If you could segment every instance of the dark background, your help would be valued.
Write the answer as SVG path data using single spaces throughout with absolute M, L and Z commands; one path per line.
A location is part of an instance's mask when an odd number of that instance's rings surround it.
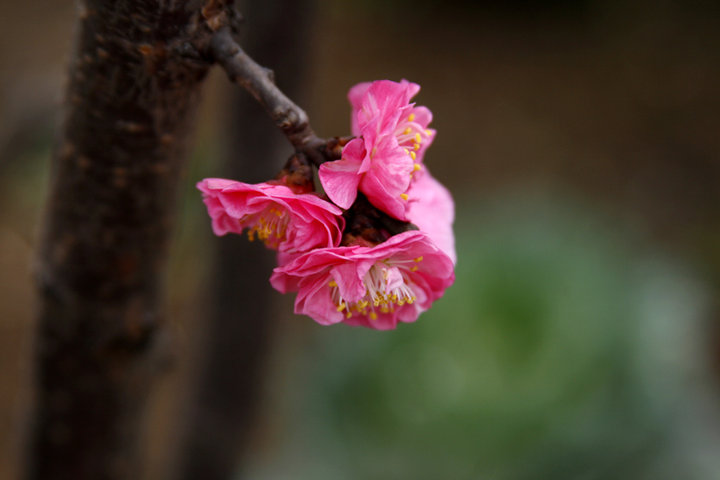
M 292 316 L 291 300 L 262 287 L 274 313 L 259 384 L 262 388 L 242 456 L 248 478 L 265 479 L 705 479 L 720 478 L 717 382 L 720 341 L 720 4 L 712 1 L 599 1 L 510 2 L 408 1 L 335 2 L 320 0 L 301 26 L 306 44 L 297 75 L 277 76 L 281 88 L 306 87 L 298 97 L 320 136 L 346 135 L 349 131 L 348 88 L 359 81 L 406 78 L 423 86 L 417 101 L 433 110 L 438 135 L 425 163 L 456 197 L 457 283 L 416 323 L 388 333 L 317 325 L 309 318 Z M 74 4 L 41 0 L 30 3 L 0 1 L 0 427 L 0 478 L 14 478 L 28 402 L 33 320 L 32 261 L 73 35 Z M 196 370 L 213 279 L 210 266 L 216 244 L 194 183 L 205 176 L 219 176 L 223 157 L 267 166 L 239 180 L 261 181 L 282 164 L 290 148 L 270 154 L 232 150 L 226 100 L 238 94 L 218 71 L 206 86 L 192 159 L 185 175 L 168 285 L 167 334 L 162 341 L 168 365 L 151 399 L 144 442 L 147 447 L 146 478 L 160 478 L 173 462 L 173 446 L 183 423 L 189 379 Z M 260 246 L 252 245 L 248 262 L 271 258 Z M 258 23 L 248 14 L 244 32 L 251 40 Z M 272 129 L 271 121 L 260 117 L 256 126 Z M 248 50 L 263 64 L 262 48 Z

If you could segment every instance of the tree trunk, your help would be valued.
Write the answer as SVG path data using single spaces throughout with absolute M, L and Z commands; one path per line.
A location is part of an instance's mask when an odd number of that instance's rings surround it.
M 186 152 L 186 144 L 202 81 L 210 65 L 193 54 L 193 44 L 200 35 L 210 34 L 201 15 L 202 1 L 136 0 L 86 0 L 80 13 L 79 36 L 74 53 L 63 128 L 53 160 L 51 182 L 36 273 L 40 299 L 36 353 L 36 407 L 27 460 L 27 479 L 129 479 L 137 467 L 137 438 L 141 409 L 150 381 L 152 369 L 148 357 L 159 326 L 162 278 L 175 207 L 176 188 Z

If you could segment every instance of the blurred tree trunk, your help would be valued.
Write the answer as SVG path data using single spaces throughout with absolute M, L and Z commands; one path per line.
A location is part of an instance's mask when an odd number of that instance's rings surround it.
M 258 412 L 258 403 L 263 385 L 264 360 L 275 328 L 271 298 L 272 289 L 266 281 L 274 265 L 274 254 L 259 243 L 249 243 L 246 238 L 231 235 L 216 239 L 214 257 L 208 296 L 210 304 L 208 321 L 199 352 L 200 364 L 193 381 L 190 404 L 184 417 L 188 422 L 181 438 L 171 477 L 183 480 L 223 480 L 234 478 L 242 466 L 240 459 L 247 449 Z M 303 78 L 306 72 L 312 0 L 281 0 L 271 3 L 249 0 L 239 4 L 249 26 L 241 44 L 259 63 L 273 67 L 279 87 L 290 97 L 302 103 Z M 235 88 L 232 95 L 230 118 L 226 123 L 227 153 L 222 171 L 218 175 L 251 183 L 264 181 L 275 176 L 292 152 L 285 136 L 274 125 L 263 109 L 248 93 Z
M 200 14 L 203 1 L 178 2 L 161 0 L 87 0 L 82 3 L 78 36 L 71 68 L 64 123 L 52 162 L 52 180 L 47 204 L 36 274 L 40 299 L 36 353 L 36 406 L 27 459 L 27 479 L 127 479 L 135 474 L 141 408 L 150 383 L 152 364 L 147 358 L 160 323 L 159 307 L 162 278 L 175 205 L 176 188 L 186 152 L 186 144 L 202 81 L 210 65 L 192 54 L 192 45 L 201 35 L 210 35 Z

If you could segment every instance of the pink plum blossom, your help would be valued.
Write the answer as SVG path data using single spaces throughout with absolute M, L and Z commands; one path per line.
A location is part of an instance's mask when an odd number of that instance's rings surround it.
M 373 82 L 366 82 L 358 84 L 351 88 L 347 96 L 353 109 L 351 117 L 352 135 L 357 136 L 369 137 L 371 143 L 375 142 L 376 137 L 391 131 L 395 136 L 399 145 L 417 154 L 409 154 L 413 160 L 421 161 L 425 151 L 433 141 L 436 130 L 427 128 L 433 117 L 431 112 L 427 107 L 417 106 L 409 101 L 420 91 L 420 85 L 404 80 L 398 83 L 387 80 L 381 80 Z
M 316 248 L 338 246 L 341 240 L 344 223 L 340 209 L 313 193 L 294 193 L 289 187 L 278 182 L 266 182 L 253 185 L 226 179 L 208 178 L 198 183 L 197 187 L 203 194 L 203 199 L 212 220 L 212 229 L 217 236 L 232 233 L 240 234 L 246 229 L 249 240 L 257 238 L 262 241 L 269 247 L 288 254 L 304 252 Z
M 383 330 L 395 328 L 398 322 L 412 322 L 436 300 L 442 296 L 444 292 L 454 281 L 453 261 L 422 231 L 408 231 L 392 237 L 386 241 L 375 246 L 356 245 L 317 249 L 296 257 L 288 263 L 275 269 L 270 281 L 274 288 L 283 293 L 294 291 L 298 292 L 295 303 L 295 313 L 308 315 L 321 324 L 328 325 L 343 322 L 349 324 Z
M 455 239 L 452 227 L 454 219 L 454 204 L 451 194 L 441 183 L 431 176 L 429 170 L 424 170 L 413 183 L 408 192 L 408 210 L 407 214 L 409 221 L 415 225 L 429 236 L 432 241 L 456 263 Z
M 375 82 L 358 84 L 351 89 L 348 96 L 353 109 L 352 116 L 352 131 L 358 138 L 353 139 L 344 147 L 341 160 L 324 163 L 319 170 L 319 176 L 324 189 L 333 202 L 346 209 L 351 206 L 359 190 L 363 192 L 374 205 L 395 218 L 407 220 L 408 192 L 414 173 L 422 169 L 421 163 L 425 151 L 435 137 L 435 131 L 427 128 L 433 117 L 429 109 L 410 103 L 411 98 L 420 90 L 419 85 L 404 80 L 398 83 L 387 80 L 380 80 Z

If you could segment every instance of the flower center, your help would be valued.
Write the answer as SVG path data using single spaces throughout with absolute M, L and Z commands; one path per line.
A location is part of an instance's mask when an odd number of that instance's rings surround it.
M 268 246 L 274 248 L 278 248 L 279 244 L 286 240 L 286 232 L 290 217 L 285 210 L 281 210 L 275 206 L 271 206 L 258 214 L 251 220 L 252 226 L 248 229 L 247 233 L 249 241 L 254 241 L 256 236 Z
M 331 288 L 331 299 L 339 312 L 345 312 L 346 318 L 351 318 L 354 314 L 365 315 L 371 320 L 376 320 L 378 311 L 382 313 L 394 313 L 396 307 L 400 307 L 406 304 L 412 304 L 417 298 L 414 292 L 406 270 L 403 264 L 408 262 L 391 262 L 386 260 L 372 266 L 363 279 L 366 290 L 364 297 L 354 303 L 343 298 L 337 284 L 333 279 L 328 283 Z M 420 262 L 423 257 L 419 257 L 412 262 Z M 412 271 L 417 270 L 417 266 L 413 265 Z
M 429 137 L 432 131 L 423 129 L 421 125 L 415 121 L 415 114 L 411 113 L 408 117 L 399 121 L 394 132 L 399 145 L 404 148 L 406 153 L 411 157 L 414 162 L 413 169 L 410 173 L 411 179 L 414 173 L 422 169 L 421 165 L 416 162 L 417 158 L 417 152 L 425 137 Z M 407 201 L 409 196 L 405 193 L 400 194 L 402 200 Z
M 399 145 L 405 148 L 415 161 L 416 155 L 416 151 L 420 149 L 424 136 L 428 136 L 428 134 L 419 123 L 415 122 L 415 114 L 411 113 L 408 117 L 399 121 L 394 132 Z

